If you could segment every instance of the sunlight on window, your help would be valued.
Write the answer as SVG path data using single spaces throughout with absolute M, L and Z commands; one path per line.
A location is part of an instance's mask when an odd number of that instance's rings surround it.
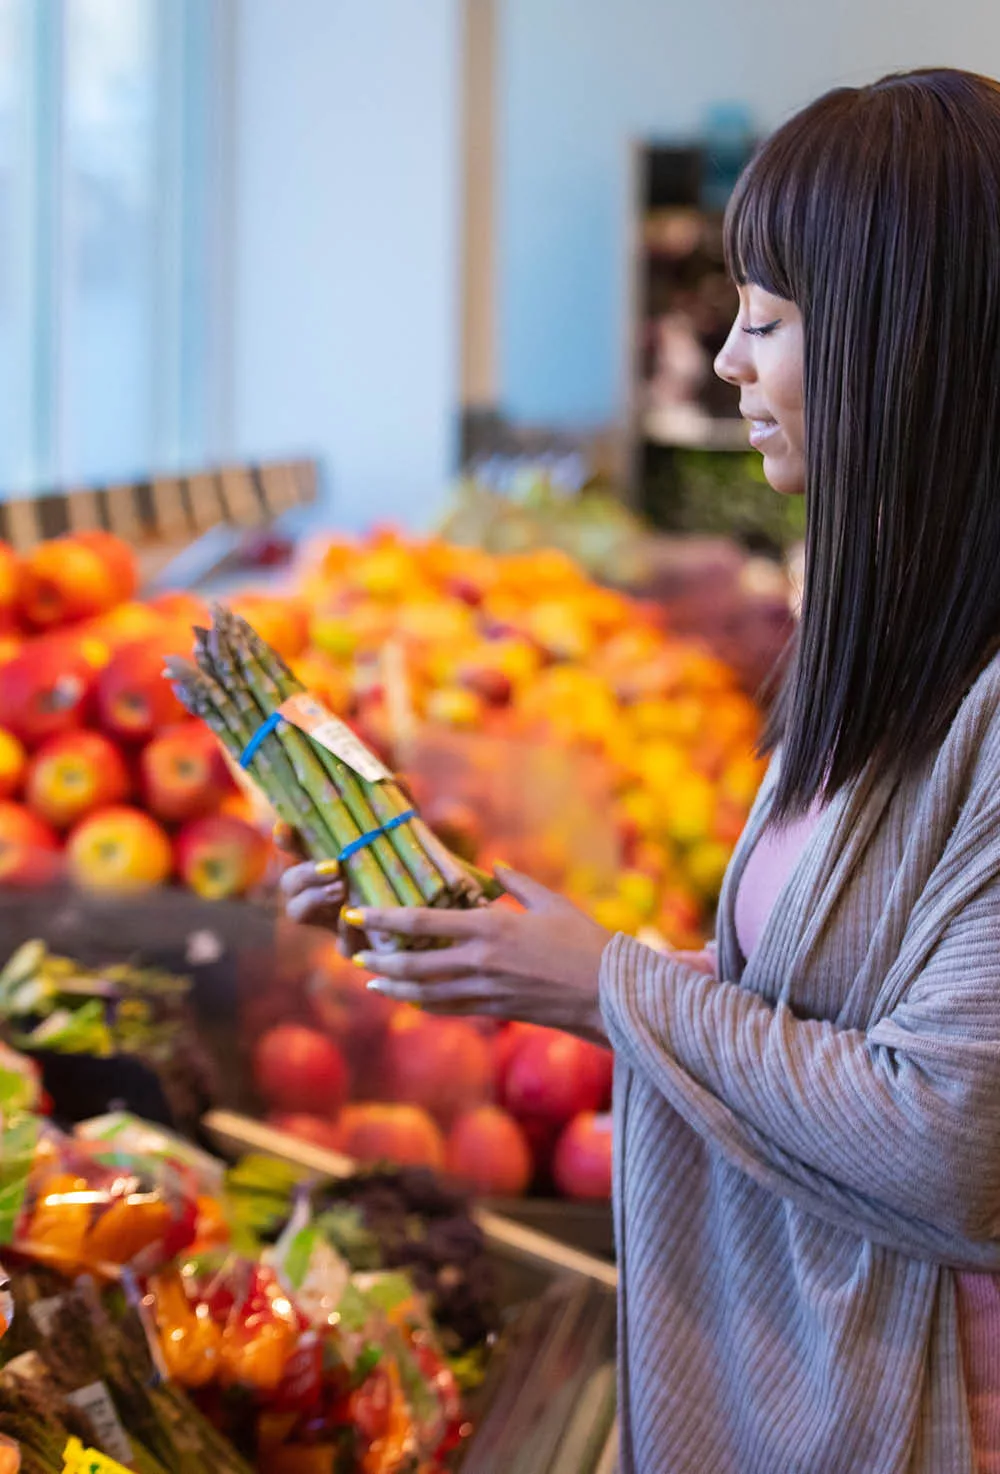
M 146 470 L 154 437 L 155 354 L 158 211 L 156 7 L 152 0 L 72 0 L 68 8 L 65 65 L 65 213 L 63 243 L 63 455 L 78 476 L 87 479 Z
M 32 459 L 31 391 L 34 325 L 31 320 L 32 284 L 31 280 L 34 203 L 31 174 L 29 0 L 0 0 L 0 489 L 26 479 Z
M 209 146 L 226 95 L 214 86 L 231 33 L 223 0 L 0 0 L 0 496 L 142 476 L 201 461 L 216 427 L 211 408 L 220 399 L 212 367 L 223 362 L 213 331 L 223 317 L 212 297 L 210 268 L 224 235 L 214 204 L 228 159 Z

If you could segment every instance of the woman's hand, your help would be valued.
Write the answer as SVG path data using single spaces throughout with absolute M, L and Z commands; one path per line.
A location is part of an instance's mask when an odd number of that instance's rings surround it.
M 340 950 L 347 956 L 354 955 L 365 943 L 364 935 L 350 927 L 343 919 L 343 911 L 348 899 L 348 887 L 341 867 L 336 860 L 315 863 L 304 859 L 304 852 L 294 831 L 280 823 L 274 828 L 274 839 L 278 847 L 298 861 L 283 872 L 280 883 L 286 915 L 293 921 L 332 930 L 338 934 Z
M 502 866 L 496 874 L 507 892 L 526 907 L 521 913 L 499 904 L 464 910 L 394 908 L 386 910 L 358 909 L 345 912 L 343 919 L 363 932 L 449 942 L 448 946 L 431 950 L 388 953 L 361 952 L 354 958 L 358 965 L 378 975 L 369 986 L 396 1000 L 418 1003 L 428 1011 L 452 1014 L 479 1014 L 506 1020 L 519 1020 L 561 1029 L 606 1045 L 597 996 L 601 956 L 612 936 L 570 902 L 527 877 Z
M 274 832 L 277 845 L 300 860 L 284 872 L 281 882 L 287 916 L 294 921 L 337 931 L 341 951 L 376 976 L 369 986 L 399 1001 L 416 1002 L 429 1012 L 479 1015 L 525 1021 L 560 1029 L 602 1044 L 607 1043 L 597 1001 L 600 958 L 611 936 L 569 901 L 529 878 L 502 866 L 497 875 L 505 890 L 526 908 L 521 913 L 500 905 L 461 910 L 404 908 L 347 910 L 347 884 L 336 862 L 305 862 L 295 834 L 280 824 Z M 447 941 L 453 945 L 420 952 L 376 953 L 362 950 L 372 933 Z

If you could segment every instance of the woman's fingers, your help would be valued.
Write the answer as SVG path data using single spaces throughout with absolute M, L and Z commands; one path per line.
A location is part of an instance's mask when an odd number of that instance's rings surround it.
M 504 864 L 497 864 L 494 871 L 496 878 L 507 893 L 530 910 L 546 910 L 557 904 L 570 905 L 564 898 L 532 878 L 521 873 Z
M 286 914 L 292 921 L 302 924 L 309 924 L 333 928 L 337 926 L 342 910 L 347 898 L 347 890 L 345 882 L 338 880 L 325 885 L 314 885 L 301 890 L 286 898 L 285 907 Z
M 344 919 L 344 911 L 340 912 L 337 926 L 338 936 L 338 949 L 341 955 L 349 959 L 353 958 L 369 945 L 368 939 L 363 932 L 347 924 Z
M 369 934 L 380 933 L 411 938 L 453 939 L 458 940 L 489 935 L 495 923 L 489 908 L 462 911 L 458 910 L 400 907 L 391 909 L 353 908 L 344 917 L 348 923 Z
M 309 861 L 289 867 L 281 877 L 280 886 L 286 901 L 309 889 L 326 888 L 333 884 L 340 884 L 346 890 L 340 866 L 336 861 L 328 861 L 317 864 Z
M 420 983 L 411 979 L 397 981 L 380 976 L 372 979 L 368 986 L 374 991 L 396 1001 L 416 1003 L 432 1012 L 454 1012 L 465 1010 L 487 1013 L 503 1009 L 506 1001 L 506 991 L 493 980 L 466 976 L 444 981 Z
M 357 953 L 355 959 L 358 966 L 378 975 L 378 979 L 386 982 L 423 985 L 452 978 L 467 979 L 469 975 L 482 969 L 482 957 L 479 948 L 474 943 L 423 952 L 376 953 L 369 951 Z

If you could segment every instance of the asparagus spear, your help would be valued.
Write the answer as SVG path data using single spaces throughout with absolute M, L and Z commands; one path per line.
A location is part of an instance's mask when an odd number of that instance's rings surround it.
M 196 628 L 196 659 L 204 672 L 239 710 L 241 747 L 237 761 L 266 716 L 244 683 L 236 658 L 222 631 L 216 627 L 211 632 Z M 333 858 L 361 834 L 343 803 L 333 801 L 328 809 L 316 806 L 309 790 L 301 785 L 279 734 L 275 732 L 267 735 L 257 751 L 280 776 L 280 786 L 290 794 L 296 794 L 333 837 L 333 846 L 325 845 L 315 853 L 314 858 Z M 385 888 L 379 885 L 377 864 L 368 856 L 370 863 L 361 862 L 355 869 L 365 882 L 385 894 Z M 259 772 L 256 755 L 251 765 L 251 771 Z M 262 785 L 267 793 L 271 785 L 265 781 Z M 307 848 L 313 849 L 307 838 Z
M 424 904 L 433 905 L 442 901 L 475 901 L 483 891 L 476 880 L 438 839 L 418 815 L 389 834 L 399 855 L 420 889 Z M 268 666 L 281 701 L 306 689 L 278 654 L 271 650 L 246 621 L 229 614 L 227 619 L 237 625 L 246 644 L 259 662 Z M 385 824 L 413 807 L 395 782 L 388 780 L 369 786 L 368 798 L 377 823 Z M 325 766 L 332 764 L 338 769 L 346 769 L 346 765 L 330 753 L 316 747 Z M 357 783 L 356 777 L 347 769 L 348 777 Z
M 381 822 L 374 812 L 365 789 L 356 774 L 344 763 L 334 760 L 332 773 L 322 762 L 323 750 L 289 724 L 283 724 L 278 735 L 291 754 L 296 753 L 304 769 L 308 769 L 325 788 L 340 797 L 361 832 L 366 833 L 378 828 Z M 250 626 L 221 608 L 212 613 L 223 639 L 228 643 L 252 692 L 264 715 L 278 708 L 284 698 L 281 688 L 272 676 L 270 657 L 264 663 L 258 658 L 257 649 L 247 637 Z M 369 847 L 380 864 L 400 903 L 406 906 L 420 906 L 426 899 L 406 870 L 391 843 L 389 835 L 381 835 Z M 272 654 L 267 646 L 262 649 Z
M 268 738 L 257 750 L 250 769 L 282 820 L 301 834 L 313 859 L 334 859 L 358 832 L 347 814 L 334 803 L 328 810 L 315 802 L 309 789 L 300 781 L 278 738 Z M 219 737 L 230 754 L 238 762 L 252 734 L 223 687 L 188 662 L 172 657 L 167 660 L 167 672 L 183 705 L 194 715 L 199 716 Z M 375 859 L 362 850 L 351 867 L 351 884 L 364 904 L 379 907 L 396 904 L 396 899 Z

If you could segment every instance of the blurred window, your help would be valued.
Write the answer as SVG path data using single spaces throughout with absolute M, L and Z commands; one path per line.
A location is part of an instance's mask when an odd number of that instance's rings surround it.
M 221 308 L 212 291 L 221 215 L 213 170 L 218 163 L 218 49 L 226 44 L 223 0 L 0 0 L 0 495 L 135 476 L 201 461 L 211 450 Z

